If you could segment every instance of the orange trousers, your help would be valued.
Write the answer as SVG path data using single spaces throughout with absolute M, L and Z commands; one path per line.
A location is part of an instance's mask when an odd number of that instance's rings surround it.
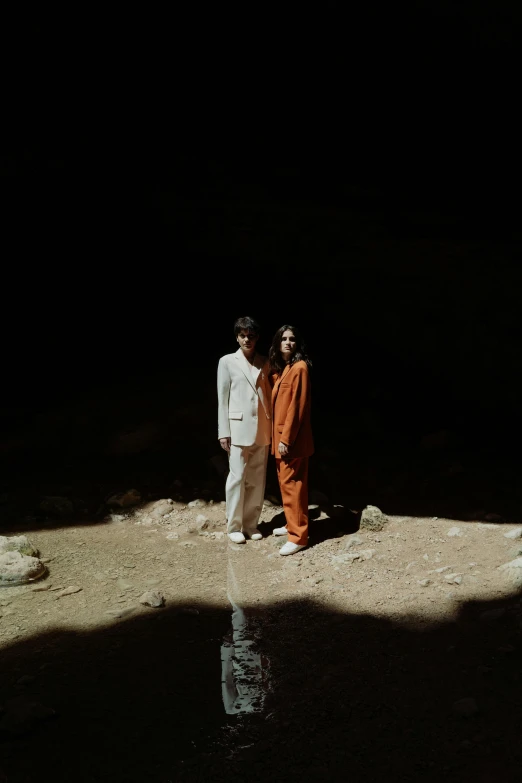
M 276 466 L 288 533 L 288 541 L 300 545 L 308 545 L 308 457 L 289 459 L 276 459 Z

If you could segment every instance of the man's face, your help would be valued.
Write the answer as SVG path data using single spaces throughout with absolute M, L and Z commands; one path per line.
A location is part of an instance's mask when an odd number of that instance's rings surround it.
M 248 330 L 241 330 L 237 336 L 237 340 L 243 352 L 249 353 L 254 350 L 259 336 Z

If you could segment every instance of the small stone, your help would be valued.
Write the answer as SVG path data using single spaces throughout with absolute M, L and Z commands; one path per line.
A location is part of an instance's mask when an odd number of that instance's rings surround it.
M 416 561 L 411 561 L 406 565 L 405 570 L 408 571 L 415 565 L 416 565 Z
M 125 516 L 120 514 L 112 514 L 111 513 L 110 518 L 113 523 L 120 523 L 124 521 L 125 520 Z
M 349 549 L 364 543 L 364 539 L 360 536 L 356 534 L 351 534 L 346 537 L 346 540 L 344 545 L 346 549 Z
M 201 514 L 199 514 L 196 518 L 195 522 L 198 527 L 198 530 L 205 530 L 208 528 L 210 521 L 208 518 Z
M 379 508 L 375 506 L 369 505 L 363 509 L 360 522 L 360 528 L 377 532 L 381 531 L 384 527 L 387 521 L 387 518 Z
M 451 566 L 443 566 L 445 567 L 440 567 L 433 570 L 433 573 L 437 573 L 441 574 L 445 572 L 446 571 L 451 569 Z
M 128 581 L 122 578 L 118 578 L 116 583 L 120 589 L 125 591 L 131 589 L 132 589 L 133 585 Z
M 423 587 L 429 586 L 431 584 L 431 580 L 424 578 L 425 579 L 418 580 L 417 584 L 418 584 Z
M 106 615 L 112 617 L 116 619 L 122 619 L 131 615 L 135 611 L 135 607 L 120 607 L 122 608 L 106 610 L 104 613 Z
M 165 537 L 169 540 L 175 540 L 179 539 L 179 535 L 178 533 L 170 532 Z
M 504 534 L 504 537 L 511 540 L 514 540 L 522 538 L 522 527 L 517 527 L 519 528 L 515 528 L 508 532 Z
M 454 526 L 448 530 L 446 535 L 449 537 L 458 537 L 462 536 L 462 534 L 461 530 L 458 526 Z
M 225 535 L 223 531 L 218 531 L 216 532 L 212 532 L 210 537 L 214 540 L 219 541 L 225 540 L 224 539 Z
M 423 559 L 427 561 L 428 559 L 429 561 L 429 557 L 428 554 L 424 554 L 423 557 Z
M 459 585 L 462 583 L 462 576 L 458 575 L 453 579 L 453 583 Z
M 157 591 L 147 591 L 139 598 L 139 602 L 143 605 L 147 605 L 153 608 L 158 608 L 162 607 L 165 603 L 165 597 L 161 592 Z
M 462 717 L 470 717 L 478 713 L 479 709 L 477 703 L 475 699 L 470 697 L 466 697 L 457 701 L 453 703 L 452 710 L 458 715 Z
M 52 585 L 53 584 L 49 583 L 47 584 L 43 584 L 32 588 L 32 592 L 42 592 L 49 591 Z
M 57 600 L 63 597 L 74 594 L 79 592 L 83 589 L 82 587 L 74 586 L 70 586 L 61 591 L 61 592 L 57 593 L 56 598 Z
M 154 519 L 159 519 L 171 513 L 173 509 L 173 500 L 169 498 L 157 501 L 153 504 L 151 508 L 147 509 L 150 516 Z
M 360 559 L 364 561 L 367 560 L 372 559 L 377 550 L 375 549 L 366 549 L 364 550 L 359 550 L 358 555 Z
M 206 506 L 207 504 L 205 500 L 203 499 L 196 499 L 189 502 L 188 505 L 189 508 L 202 508 Z

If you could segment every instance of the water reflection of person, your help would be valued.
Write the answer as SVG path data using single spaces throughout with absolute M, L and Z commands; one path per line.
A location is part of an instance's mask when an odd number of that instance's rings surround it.
M 273 409 L 272 452 L 276 459 L 277 473 L 287 526 L 273 530 L 274 535 L 288 535 L 288 540 L 279 551 L 282 556 L 298 552 L 308 544 L 308 461 L 314 450 L 311 422 L 311 390 L 309 372 L 311 365 L 303 340 L 297 328 L 285 324 L 275 333 L 269 355 L 273 386 L 272 393 L 272 405 Z

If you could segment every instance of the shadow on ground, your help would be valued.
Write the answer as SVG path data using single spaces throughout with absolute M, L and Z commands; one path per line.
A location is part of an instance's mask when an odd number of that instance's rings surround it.
M 220 646 L 232 622 L 228 611 L 199 604 L 199 615 L 185 614 L 183 606 L 173 605 L 87 633 L 54 632 L 13 644 L 2 655 L 0 704 L 8 708 L 12 700 L 24 695 L 55 710 L 57 714 L 19 735 L 3 732 L 0 736 L 0 778 L 10 783 L 31 783 L 36 779 L 87 782 L 198 781 L 211 780 L 380 781 L 501 780 L 505 783 L 520 781 L 522 712 L 521 679 L 521 608 L 519 595 L 507 600 L 462 604 L 455 621 L 433 626 L 425 619 L 384 618 L 330 611 L 314 600 L 258 605 L 246 612 L 256 630 L 257 644 L 268 664 L 270 688 L 262 715 L 226 716 L 221 703 Z M 473 698 L 479 711 L 466 718 L 454 712 L 454 702 Z M 496 619 L 484 619 L 483 612 L 497 609 Z

